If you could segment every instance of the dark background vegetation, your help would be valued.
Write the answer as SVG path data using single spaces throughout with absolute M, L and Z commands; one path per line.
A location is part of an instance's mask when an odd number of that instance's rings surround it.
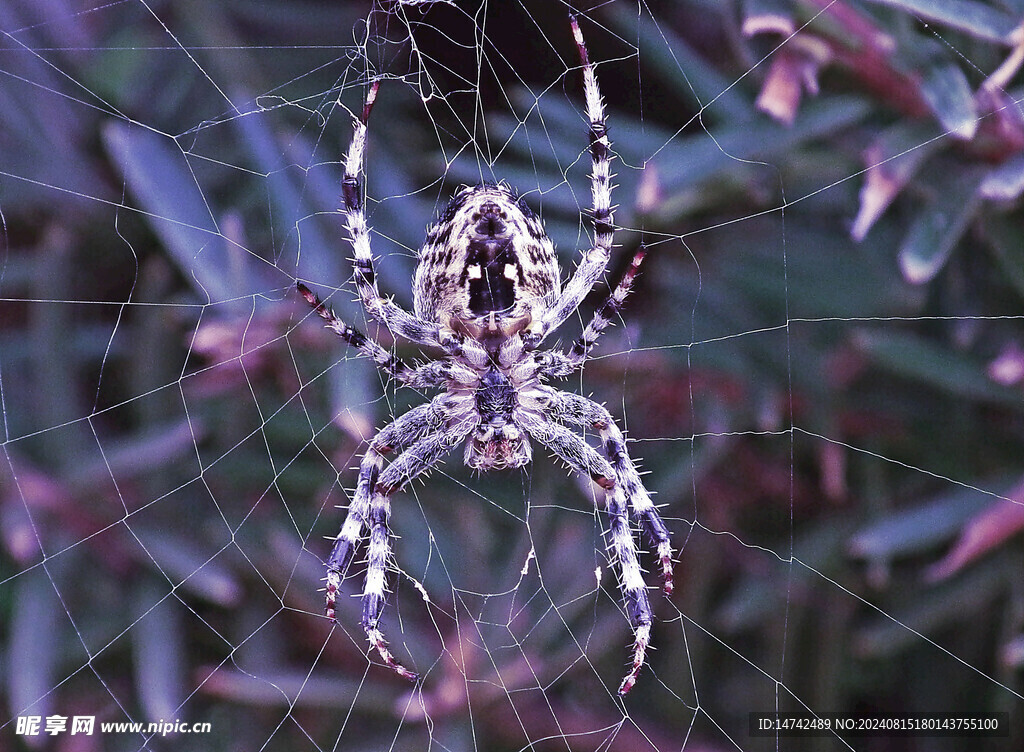
M 385 624 L 397 653 L 424 675 L 416 691 L 365 655 L 357 598 L 345 598 L 336 628 L 322 618 L 321 568 L 368 432 L 424 397 L 395 387 L 318 326 L 292 293 L 296 276 L 310 282 L 360 328 L 337 202 L 340 159 L 370 73 L 388 75 L 370 125 L 369 184 L 382 288 L 408 306 L 414 254 L 427 223 L 459 182 L 506 178 L 541 212 L 569 270 L 590 227 L 578 216 L 589 200 L 581 86 L 563 4 L 546 2 L 369 6 L 364 3 L 6 0 L 0 7 L 0 399 L 2 403 L 0 630 L 3 641 L 3 748 L 98 749 L 699 749 L 842 749 L 838 740 L 749 739 L 747 712 L 773 709 L 824 712 L 1007 711 L 1016 729 L 1024 725 L 1024 562 L 1021 545 L 1024 454 L 1024 214 L 1024 117 L 1018 102 L 1021 0 L 917 2 L 611 2 L 578 9 L 605 96 L 618 163 L 616 272 L 642 241 L 651 253 L 622 322 L 605 336 L 585 374 L 563 385 L 604 401 L 624 423 L 680 551 L 672 601 L 659 597 L 650 665 L 624 703 L 614 697 L 630 641 L 591 495 L 540 452 L 527 472 L 475 478 L 456 459 L 394 500 L 397 562 Z M 211 736 L 15 738 L 14 716 L 94 714 L 99 720 L 209 720 Z M 853 740 L 857 750 L 963 750 L 964 739 Z M 370 331 L 408 358 L 418 352 L 371 326 Z M 972 748 L 1021 749 L 1019 734 Z

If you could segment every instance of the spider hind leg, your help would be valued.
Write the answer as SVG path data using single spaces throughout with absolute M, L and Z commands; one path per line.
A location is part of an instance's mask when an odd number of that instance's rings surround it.
M 664 593 L 669 597 L 674 589 L 672 551 L 669 531 L 641 480 L 636 466 L 627 451 L 625 438 L 607 409 L 591 400 L 572 393 L 555 391 L 556 398 L 550 408 L 554 417 L 576 425 L 585 426 L 595 430 L 600 436 L 602 453 L 614 470 L 630 512 L 637 520 L 657 554 L 659 560 Z
M 605 271 L 610 258 L 615 228 L 612 202 L 613 176 L 611 169 L 613 158 L 602 97 L 594 69 L 590 61 L 581 30 L 575 17 L 570 14 L 570 25 L 582 68 L 586 111 L 589 128 L 589 150 L 591 158 L 591 216 L 594 234 L 592 247 L 583 253 L 576 269 L 555 301 L 540 320 L 532 322 L 524 334 L 526 350 L 535 350 L 544 339 L 577 309 Z

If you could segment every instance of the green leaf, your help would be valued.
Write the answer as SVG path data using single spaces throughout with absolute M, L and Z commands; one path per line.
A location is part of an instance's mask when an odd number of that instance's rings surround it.
M 198 536 L 188 538 L 163 530 L 135 527 L 133 533 L 145 550 L 144 555 L 159 565 L 162 572 L 177 586 L 211 602 L 226 607 L 234 606 L 241 597 L 242 587 L 235 575 L 223 562 L 216 560 L 217 552 L 210 551 Z
M 871 560 L 889 560 L 917 555 L 932 550 L 944 544 L 957 535 L 965 523 L 992 503 L 993 496 L 974 489 L 958 487 L 950 492 L 933 498 L 916 506 L 899 510 L 857 532 L 850 540 L 847 548 L 850 555 L 856 558 Z M 1004 491 L 1010 486 L 1001 482 L 997 486 Z
M 1013 287 L 1020 296 L 1024 298 L 1024 230 L 1008 216 L 993 216 L 984 224 L 984 235 L 990 246 L 1002 272 L 1004 280 Z
M 1010 640 L 1003 646 L 1002 653 L 1004 663 L 1011 669 L 1024 667 L 1024 634 Z
M 773 32 L 777 34 L 788 35 L 793 34 L 796 30 L 796 24 L 793 17 L 794 10 L 791 3 L 781 0 L 747 0 L 743 4 L 743 31 L 745 35 L 750 36 L 758 33 Z
M 660 24 L 645 14 L 638 15 L 623 3 L 613 3 L 605 8 L 605 19 L 626 39 L 642 39 L 647 43 L 640 47 L 641 64 L 652 66 L 666 86 L 673 90 L 682 101 L 691 103 L 722 121 L 750 120 L 753 112 L 752 104 L 741 87 L 734 85 L 734 79 L 722 75 L 693 49 L 683 38 L 676 34 L 668 24 Z
M 946 63 L 932 67 L 921 85 L 921 93 L 946 132 L 959 139 L 966 140 L 972 139 L 977 131 L 979 119 L 976 111 L 975 100 L 971 86 L 962 70 L 956 64 Z
M 46 716 L 55 708 L 56 699 L 52 691 L 61 653 L 56 647 L 63 641 L 60 633 L 61 613 L 59 606 L 54 603 L 54 584 L 50 582 L 47 571 L 40 566 L 19 575 L 16 585 L 12 611 L 8 628 L 9 650 L 9 664 L 5 667 L 7 675 L 5 685 L 10 705 L 22 713 Z M 48 571 L 52 572 L 55 563 L 51 560 Z
M 141 206 L 140 210 L 162 242 L 164 247 L 185 276 L 192 281 L 202 296 L 210 302 L 231 301 L 253 292 L 248 288 L 238 254 L 229 250 L 227 240 L 220 231 L 184 153 L 170 137 L 149 129 L 112 121 L 102 130 L 106 149 L 123 174 L 126 184 Z
M 311 190 L 320 187 L 319 183 L 311 180 L 308 162 L 312 149 L 295 136 L 289 144 L 283 144 L 268 125 L 263 113 L 251 113 L 243 117 L 233 118 L 232 123 L 258 170 L 265 175 L 266 190 L 272 203 L 270 215 L 278 230 L 274 235 L 284 239 L 276 241 L 275 256 L 277 265 L 285 266 L 285 246 L 291 246 L 289 255 L 295 255 L 307 262 L 304 266 L 317 280 L 342 280 L 337 243 L 332 244 L 324 235 L 322 224 L 317 221 L 311 199 L 321 198 L 323 192 Z M 338 207 L 340 176 L 331 201 L 315 208 L 323 211 L 334 211 Z M 285 153 L 293 157 L 305 156 L 306 163 L 299 162 L 302 172 L 285 162 Z
M 791 544 L 794 562 L 780 561 L 773 562 L 769 571 L 759 571 L 745 575 L 727 594 L 716 614 L 716 618 L 723 627 L 731 632 L 751 628 L 755 629 L 781 607 L 785 598 L 791 593 L 787 588 L 809 589 L 822 575 L 835 571 L 842 557 L 842 541 L 849 532 L 847 520 L 830 517 L 827 523 L 813 525 Z M 786 588 L 772 586 L 786 581 Z
M 175 421 L 150 425 L 119 441 L 111 441 L 101 457 L 88 461 L 77 463 L 69 470 L 66 482 L 74 488 L 83 489 L 104 488 L 112 476 L 122 481 L 152 473 L 155 469 L 173 464 L 188 463 L 190 450 L 194 459 L 194 445 L 205 431 L 200 417 L 187 420 Z
M 994 168 L 986 175 L 979 188 L 982 198 L 1000 201 L 1010 201 L 1019 197 L 1024 191 L 1024 154 L 1018 154 Z
M 180 609 L 186 608 L 165 583 L 161 586 L 145 580 L 136 586 L 133 597 L 136 619 L 131 631 L 134 675 L 140 703 L 149 719 L 172 719 L 185 698 L 186 648 Z
M 1006 574 L 1002 567 L 988 566 L 977 568 L 964 576 L 927 590 L 922 595 L 917 588 L 911 597 L 904 598 L 900 610 L 890 613 L 881 614 L 856 633 L 853 643 L 854 650 L 859 655 L 872 658 L 883 658 L 921 645 L 921 635 L 935 635 L 952 625 L 971 620 L 977 614 L 984 612 L 988 604 L 1006 591 Z
M 867 167 L 865 179 L 860 192 L 858 213 L 850 230 L 851 237 L 857 241 L 863 240 L 871 228 L 931 155 L 945 143 L 944 135 L 933 122 L 927 121 L 899 121 L 881 133 L 867 148 L 864 156 Z
M 930 21 L 963 31 L 973 36 L 991 41 L 1006 42 L 1017 24 L 1016 20 L 1010 15 L 988 5 L 972 0 L 870 0 L 876 3 L 900 9 L 924 21 Z
M 664 178 L 663 192 L 667 196 L 684 191 L 714 176 L 749 167 L 749 163 L 781 159 L 802 144 L 826 136 L 834 137 L 835 133 L 856 123 L 865 117 L 870 110 L 868 103 L 857 98 L 838 96 L 810 101 L 792 126 L 785 126 L 766 118 L 760 118 L 748 123 L 732 124 L 667 144 L 653 163 Z
M 954 167 L 935 177 L 932 188 L 933 200 L 918 213 L 899 251 L 899 263 L 904 277 L 913 284 L 921 284 L 932 280 L 945 265 L 980 204 L 981 196 L 978 190 L 983 178 L 983 169 L 975 167 L 958 169 Z
M 987 376 L 984 364 L 969 356 L 942 347 L 914 335 L 899 332 L 862 330 L 854 337 L 858 347 L 879 366 L 902 377 L 925 384 L 941 392 L 976 401 L 1003 405 L 1024 411 L 1024 397 L 1016 390 L 1001 386 Z

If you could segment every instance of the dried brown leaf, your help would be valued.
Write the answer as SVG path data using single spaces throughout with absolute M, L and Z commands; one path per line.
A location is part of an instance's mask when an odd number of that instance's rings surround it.
M 1024 530 L 1024 481 L 1010 493 L 1010 500 L 1000 500 L 977 515 L 967 523 L 958 540 L 946 556 L 928 570 L 927 577 L 931 582 L 946 579 L 955 574 L 971 563 L 1000 547 L 1006 540 Z

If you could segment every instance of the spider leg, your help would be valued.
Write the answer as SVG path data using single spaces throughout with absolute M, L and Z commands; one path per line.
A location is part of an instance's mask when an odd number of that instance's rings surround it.
M 636 544 L 629 526 L 626 499 L 623 487 L 613 466 L 580 437 L 560 424 L 535 414 L 523 414 L 521 424 L 536 440 L 550 449 L 577 472 L 588 474 L 596 483 L 606 490 L 606 505 L 609 518 L 609 544 L 613 559 L 619 566 L 620 589 L 624 599 L 627 616 L 634 632 L 633 656 L 631 668 L 621 682 L 618 693 L 624 696 L 632 688 L 643 665 L 649 644 L 653 614 L 639 562 Z
M 386 640 L 378 625 L 379 619 L 386 601 L 386 564 L 391 552 L 390 547 L 388 522 L 390 515 L 390 496 L 375 491 L 370 500 L 369 518 L 370 533 L 369 537 L 367 570 L 363 594 L 362 611 L 362 626 L 369 641 L 387 665 L 401 676 L 414 682 L 419 676 L 403 666 L 391 653 Z
M 567 376 L 583 365 L 600 335 L 611 323 L 623 306 L 626 298 L 631 290 L 633 282 L 646 253 L 646 249 L 642 247 L 635 254 L 631 264 L 615 288 L 595 312 L 591 320 L 580 336 L 574 343 L 568 353 L 552 350 L 541 353 L 536 356 L 541 365 L 540 373 L 544 376 L 557 378 Z
M 423 435 L 430 429 L 432 403 L 427 403 L 414 408 L 384 428 L 375 436 L 361 461 L 356 489 L 345 520 L 338 534 L 327 562 L 326 589 L 326 616 L 333 621 L 336 617 L 336 598 L 342 582 L 352 561 L 365 527 L 370 520 L 372 495 L 382 468 L 385 455 L 397 451 L 401 452 Z
M 594 244 L 584 255 L 572 276 L 552 307 L 540 321 L 530 326 L 524 336 L 527 349 L 535 349 L 546 336 L 563 322 L 576 310 L 604 272 L 610 258 L 614 232 L 613 209 L 611 202 L 611 145 L 608 136 L 603 102 L 597 80 L 587 52 L 583 37 L 575 16 L 570 16 L 570 23 L 582 66 L 587 117 L 589 122 L 589 149 L 592 163 L 591 184 Z
M 386 570 L 391 551 L 389 539 L 390 497 L 407 483 L 432 467 L 449 451 L 467 436 L 477 423 L 472 417 L 472 399 L 444 394 L 427 404 L 409 412 L 417 414 L 416 419 L 403 426 L 401 418 L 380 433 L 406 447 L 386 469 L 381 470 L 382 460 L 379 454 L 365 463 L 372 467 L 366 476 L 365 492 L 368 497 L 366 523 L 370 529 L 367 556 L 367 568 L 362 599 L 362 625 L 369 641 L 387 665 L 400 675 L 410 680 L 416 680 L 418 676 L 395 659 L 379 626 L 379 620 L 386 602 Z
M 367 122 L 379 89 L 379 79 L 371 84 L 360 118 L 356 121 L 352 140 L 346 156 L 342 188 L 344 212 L 347 220 L 347 227 L 354 254 L 354 278 L 362 302 L 369 315 L 398 334 L 416 343 L 442 347 L 451 355 L 459 351 L 461 339 L 453 333 L 442 330 L 438 324 L 425 321 L 404 310 L 392 300 L 381 295 L 376 282 L 370 239 L 370 231 L 366 222 L 363 201 L 363 187 L 361 179 L 367 135 Z
M 553 390 L 555 397 L 549 409 L 553 417 L 575 425 L 588 426 L 600 434 L 603 453 L 616 473 L 631 512 L 639 521 L 659 558 L 664 593 L 669 596 L 673 590 L 672 549 L 668 530 L 640 479 L 638 471 L 627 451 L 624 436 L 607 409 L 591 400 L 572 393 Z
M 419 388 L 437 387 L 443 385 L 453 376 L 451 365 L 446 361 L 434 361 L 413 366 L 406 363 L 373 340 L 344 322 L 307 287 L 300 281 L 295 285 L 302 296 L 325 322 L 327 327 L 363 354 L 373 359 L 379 368 L 392 377 L 406 385 Z

